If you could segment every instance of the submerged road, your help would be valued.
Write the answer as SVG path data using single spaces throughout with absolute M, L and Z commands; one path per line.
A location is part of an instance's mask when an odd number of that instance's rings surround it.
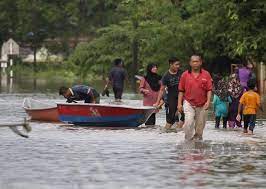
M 265 188 L 266 162 L 266 122 L 258 121 L 254 136 L 244 136 L 240 130 L 215 130 L 213 121 L 208 121 L 203 142 L 185 142 L 183 130 L 177 133 L 162 133 L 159 127 L 164 125 L 164 112 L 162 111 L 158 116 L 157 122 L 158 126 L 151 128 L 123 129 L 108 129 L 72 127 L 59 124 L 31 122 L 32 131 L 27 139 L 17 136 L 7 128 L 0 128 L 0 189 L 60 188 L 64 189 L 73 188 L 79 189 L 92 188 L 119 188 L 123 189 L 166 188 Z M 55 95 L 31 94 L 0 94 L 0 122 L 14 122 L 21 121 L 26 115 L 21 106 L 24 97 L 32 96 L 37 99 L 42 100 L 48 99 L 58 101 Z M 135 100 L 126 100 L 125 103 L 132 105 L 138 105 L 142 102 Z

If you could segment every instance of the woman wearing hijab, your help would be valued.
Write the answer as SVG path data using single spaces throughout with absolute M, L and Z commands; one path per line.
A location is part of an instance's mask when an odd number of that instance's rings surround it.
M 228 120 L 229 126 L 230 128 L 234 128 L 236 124 L 238 127 L 242 127 L 241 124 L 241 120 L 240 122 L 236 120 L 236 119 L 238 108 L 240 97 L 242 96 L 244 89 L 241 84 L 236 74 L 231 74 L 229 78 L 228 89 L 228 91 L 232 101 L 229 105 L 229 111 Z
M 228 101 L 230 104 L 231 100 L 231 99 L 228 94 L 228 91 L 226 82 L 221 78 L 218 80 L 216 85 L 214 91 L 213 105 L 215 114 L 215 128 L 219 128 L 221 117 L 223 120 L 223 128 L 226 128 L 228 116 Z
M 155 104 L 160 90 L 161 84 L 161 76 L 157 74 L 158 69 L 156 64 L 149 64 L 147 67 L 147 72 L 146 76 L 142 78 L 140 84 L 139 89 L 140 91 L 143 95 L 143 105 L 146 106 L 153 106 L 154 102 Z M 145 124 L 146 125 L 155 125 L 156 119 L 155 114 L 157 113 L 153 113 L 150 117 Z

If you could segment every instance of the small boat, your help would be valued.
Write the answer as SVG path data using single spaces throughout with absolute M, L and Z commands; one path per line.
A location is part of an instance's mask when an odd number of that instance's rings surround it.
M 136 127 L 146 122 L 146 121 L 155 110 L 155 108 L 151 106 L 134 107 L 130 106 L 122 105 L 100 104 L 75 104 L 59 103 L 57 104 L 59 116 L 60 121 L 77 125 L 83 126 L 87 126 L 118 127 Z
M 46 103 L 30 98 L 25 98 L 23 102 L 23 107 L 29 116 L 31 120 L 42 121 L 55 122 L 59 122 L 58 112 L 56 103 Z

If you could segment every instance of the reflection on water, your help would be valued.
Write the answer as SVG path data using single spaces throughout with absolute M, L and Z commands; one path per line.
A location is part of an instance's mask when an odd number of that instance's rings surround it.
M 88 83 L 84 82 L 70 82 L 65 80 L 65 78 L 59 77 L 53 78 L 49 78 L 41 79 L 43 78 L 22 77 L 17 77 L 11 78 L 5 73 L 1 73 L 0 76 L 1 83 L 0 84 L 0 93 L 33 93 L 31 92 L 40 93 L 57 93 L 59 88 L 62 86 L 67 86 L 71 87 L 73 85 L 77 84 L 81 84 L 88 85 L 94 87 L 97 91 L 101 92 L 102 91 L 105 84 L 103 81 L 92 81 Z M 125 90 L 127 92 L 131 90 L 127 86 Z
M 18 93 L 24 92 L 22 93 L 39 92 L 47 93 L 52 92 L 57 92 L 58 88 L 63 85 L 69 86 L 72 84 L 67 82 L 62 78 L 56 78 L 58 79 L 52 78 L 43 79 L 37 78 L 25 77 L 21 78 L 21 77 L 10 78 L 7 74 L 3 73 L 1 73 L 0 80 L 1 78 L 0 92 L 5 93 Z
M 17 136 L 5 127 L 0 130 L 1 151 L 0 162 L 0 189 L 27 188 L 60 188 L 64 189 L 73 188 L 123 188 L 127 189 L 158 188 L 242 188 L 265 188 L 266 160 L 266 134 L 265 122 L 260 122 L 256 127 L 254 136 L 244 136 L 241 131 L 218 130 L 214 129 L 214 122 L 208 121 L 203 142 L 184 142 L 184 133 L 181 131 L 177 133 L 161 133 L 159 127 L 153 127 L 134 129 L 120 129 L 71 127 L 60 124 L 30 122 L 33 130 L 30 134 L 30 139 L 25 139 Z M 40 100 L 60 100 L 57 95 L 31 94 L 4 94 L 0 95 L 0 123 L 22 120 L 26 115 L 21 106 L 23 98 L 31 96 Z M 164 113 L 162 112 L 158 115 L 157 124 L 163 125 L 165 120 Z M 137 100 L 125 100 L 126 104 L 137 105 L 142 103 Z M 107 97 L 102 101 L 108 101 Z

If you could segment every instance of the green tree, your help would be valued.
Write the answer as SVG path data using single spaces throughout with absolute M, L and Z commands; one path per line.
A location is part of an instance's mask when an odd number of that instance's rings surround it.
M 165 62 L 165 58 L 169 57 L 168 53 L 173 50 L 167 47 L 168 43 L 159 44 L 165 39 L 169 39 L 173 34 L 173 31 L 170 31 L 169 25 L 175 23 L 175 24 L 180 20 L 176 11 L 171 3 L 159 0 L 160 1 L 154 1 L 150 0 L 146 1 L 142 0 L 124 0 L 119 5 L 117 10 L 118 10 L 123 18 L 118 23 L 99 29 L 96 38 L 88 44 L 84 44 L 77 48 L 71 57 L 70 57 L 68 62 L 82 68 L 81 72 L 86 72 L 92 68 L 97 68 L 102 70 L 106 70 L 114 58 L 119 57 L 123 58 L 125 60 L 127 69 L 130 70 L 131 82 L 133 90 L 136 90 L 134 75 L 141 69 L 150 62 Z M 85 58 L 81 60 L 80 53 L 82 53 Z M 162 49 L 167 49 L 163 54 Z M 171 14 L 170 19 L 166 18 Z M 159 45 L 166 45 L 160 48 Z M 173 40 L 170 41 L 174 44 Z M 162 54 L 159 56 L 159 52 Z
M 16 31 L 16 27 L 17 25 L 16 23 L 18 19 L 17 10 L 16 1 L 2 0 L 0 2 L 0 21 L 1 25 L 0 32 L 0 44 L 1 44 L 9 38 L 12 37 L 16 40 L 16 38 L 14 38 L 14 35 Z
M 265 35 L 265 23 L 264 19 L 266 15 L 266 7 L 265 3 L 258 0 L 234 0 L 236 1 L 228 0 L 223 1 L 215 0 L 213 1 L 209 0 L 205 1 L 191 0 L 182 1 L 181 5 L 178 9 L 181 15 L 184 20 L 183 25 L 189 28 L 187 35 L 190 35 L 193 39 L 192 43 L 195 49 L 202 52 L 207 59 L 210 60 L 216 56 L 223 55 L 228 56 L 231 58 L 241 57 L 245 58 L 250 57 L 255 60 L 260 61 L 265 61 L 265 42 L 266 44 Z M 185 37 L 189 40 L 189 36 Z
M 42 46 L 45 39 L 54 35 L 53 29 L 53 25 L 57 18 L 57 9 L 51 4 L 42 1 L 24 0 L 17 0 L 18 18 L 16 31 L 20 40 L 25 42 L 25 43 L 30 45 L 33 50 L 34 54 L 34 71 L 36 71 L 36 54 L 38 49 Z

